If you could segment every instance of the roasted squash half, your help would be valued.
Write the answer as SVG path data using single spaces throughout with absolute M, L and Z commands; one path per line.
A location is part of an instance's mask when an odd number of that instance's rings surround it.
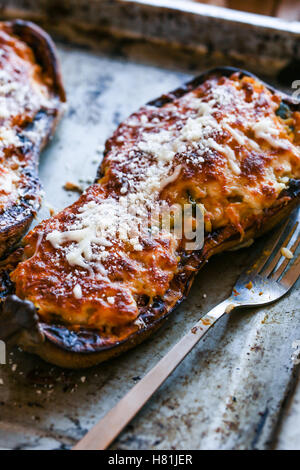
M 40 205 L 40 186 L 37 169 L 40 152 L 52 135 L 62 111 L 65 96 L 54 45 L 46 33 L 32 23 L 17 20 L 16 21 L 0 23 L 0 257 L 7 253 L 20 239 L 27 230 Z
M 38 337 L 32 339 L 28 330 L 18 335 L 18 342 L 25 350 L 36 353 L 47 361 L 68 368 L 88 367 L 117 355 L 141 342 L 160 326 L 187 294 L 198 271 L 212 255 L 236 246 L 269 230 L 289 214 L 299 204 L 300 182 L 300 106 L 299 102 L 275 90 L 247 72 L 232 68 L 218 68 L 205 73 L 184 86 L 149 103 L 122 123 L 106 144 L 105 155 L 94 184 L 72 205 L 57 215 L 41 223 L 24 238 L 22 259 L 8 277 L 13 294 L 4 302 L 2 318 L 13 316 L 14 309 L 26 317 L 38 314 Z M 171 226 L 157 225 L 154 230 L 147 217 L 157 202 L 160 207 L 192 205 L 201 208 L 204 224 L 204 245 L 187 249 L 187 236 L 177 236 Z M 192 224 L 197 219 L 192 211 Z

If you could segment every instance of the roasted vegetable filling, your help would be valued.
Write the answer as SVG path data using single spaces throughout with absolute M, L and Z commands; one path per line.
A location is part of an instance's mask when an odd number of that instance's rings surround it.
M 101 167 L 101 178 L 83 194 L 77 202 L 57 215 L 37 226 L 25 239 L 25 258 L 11 275 L 18 297 L 33 301 L 42 320 L 46 322 L 54 321 L 75 328 L 92 328 L 110 334 L 133 324 L 137 330 L 142 326 L 141 311 L 152 308 L 162 300 L 173 306 L 181 297 L 183 292 L 169 287 L 184 265 L 186 250 L 186 238 L 173 232 L 174 220 L 167 228 L 163 224 L 149 225 L 149 215 L 175 206 L 183 209 L 185 205 L 192 205 L 191 220 L 195 226 L 195 210 L 200 207 L 203 214 L 206 235 L 230 227 L 237 235 L 238 244 L 242 242 L 246 230 L 262 219 L 266 210 L 275 206 L 292 179 L 300 179 L 300 113 L 286 105 L 279 94 L 273 93 L 254 78 L 233 74 L 230 78 L 213 76 L 194 89 L 160 106 L 146 105 L 123 122 L 106 144 L 105 157 Z

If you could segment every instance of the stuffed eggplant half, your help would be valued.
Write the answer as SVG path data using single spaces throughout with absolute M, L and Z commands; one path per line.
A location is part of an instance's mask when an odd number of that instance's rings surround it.
M 62 109 L 62 105 L 65 100 L 65 96 L 62 84 L 54 46 L 48 35 L 32 23 L 17 21 L 0 23 L 0 257 L 7 253 L 20 239 L 28 228 L 40 204 L 40 186 L 37 175 L 38 159 L 41 151 L 53 133 Z
M 23 319 L 37 316 L 37 334 L 34 339 L 28 330 L 18 334 L 18 342 L 26 350 L 36 353 L 47 361 L 68 368 L 88 367 L 115 356 L 139 343 L 157 329 L 187 294 L 195 276 L 210 256 L 243 243 L 269 230 L 287 215 L 299 203 L 300 177 L 300 106 L 298 102 L 266 85 L 253 75 L 233 68 L 218 68 L 203 74 L 186 85 L 151 102 L 125 120 L 106 143 L 105 154 L 96 180 L 74 204 L 35 228 L 24 238 L 22 259 L 10 273 L 9 280 L 13 293 L 3 304 L 2 320 L 13 317 L 16 310 Z M 167 228 L 162 224 L 155 225 L 155 230 L 148 222 L 150 212 L 174 206 L 183 208 L 186 204 L 201 208 L 204 226 L 204 244 L 188 250 L 185 235 L 179 237 L 170 224 Z M 196 216 L 192 210 L 191 221 L 196 224 Z

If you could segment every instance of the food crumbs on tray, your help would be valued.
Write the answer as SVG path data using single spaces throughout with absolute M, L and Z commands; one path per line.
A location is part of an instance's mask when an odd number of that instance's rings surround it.
M 284 247 L 282 247 L 280 251 L 281 251 L 281 255 L 288 259 L 292 259 L 294 257 L 292 252 L 288 249 Z
M 56 210 L 54 208 L 50 203 L 46 202 L 45 201 L 45 206 L 49 211 L 49 213 L 51 217 L 56 214 Z
M 263 324 L 267 323 L 267 321 L 269 317 L 269 316 L 267 313 L 264 318 L 261 322 Z
M 197 327 L 193 327 L 191 330 L 191 333 L 196 334 L 197 330 Z
M 68 182 L 65 183 L 63 187 L 66 191 L 72 191 L 77 192 L 81 194 L 83 191 L 83 189 L 79 184 L 68 181 Z
M 230 304 L 226 307 L 225 312 L 225 313 L 229 314 L 234 308 L 235 306 L 234 304 Z
M 252 281 L 250 281 L 246 284 L 246 288 L 250 290 L 251 288 L 252 290 L 253 285 Z

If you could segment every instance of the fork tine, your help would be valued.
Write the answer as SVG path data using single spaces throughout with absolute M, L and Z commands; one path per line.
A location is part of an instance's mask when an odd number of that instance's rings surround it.
M 256 275 L 254 274 L 259 274 L 264 267 L 281 239 L 284 232 L 287 226 L 291 219 L 287 219 L 285 222 L 275 233 L 267 242 L 264 248 L 262 255 L 255 262 L 251 268 L 247 270 L 247 274 Z
M 280 277 L 284 271 L 291 260 L 292 259 L 285 258 L 285 259 L 281 264 L 278 269 L 274 272 L 272 276 L 271 276 L 273 280 L 277 281 Z M 300 232 L 294 244 L 293 245 L 290 249 L 291 253 L 294 254 L 300 242 Z
M 279 246 L 275 255 L 270 263 L 261 273 L 262 276 L 267 277 L 270 275 L 276 266 L 278 262 L 282 256 L 281 251 L 281 249 L 287 246 L 293 235 L 299 223 L 297 222 L 296 222 L 282 244 Z
M 284 285 L 286 288 L 290 289 L 294 284 L 296 282 L 300 275 L 300 253 L 297 258 L 290 268 L 287 271 L 280 281 L 280 284 Z

